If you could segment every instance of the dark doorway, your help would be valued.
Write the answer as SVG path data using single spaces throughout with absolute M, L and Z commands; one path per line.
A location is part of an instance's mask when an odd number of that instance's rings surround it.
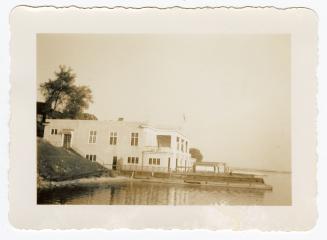
M 68 149 L 69 148 L 71 147 L 71 135 L 69 132 L 68 134 L 64 134 L 63 145 L 63 147 Z
M 117 169 L 117 156 L 113 156 L 113 160 L 112 169 L 115 170 Z

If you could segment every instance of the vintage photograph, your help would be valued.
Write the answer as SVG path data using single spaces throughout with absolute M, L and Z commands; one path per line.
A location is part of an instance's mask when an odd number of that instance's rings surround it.
M 122 8 L 35 7 L 19 6 L 12 12 L 10 20 L 10 146 L 9 193 L 9 221 L 14 227 L 22 229 L 105 229 L 220 230 L 305 231 L 314 227 L 318 218 L 317 203 L 317 143 L 316 118 L 318 111 L 316 106 L 318 53 L 318 18 L 313 10 L 301 8 L 277 9 L 272 7 L 258 8 L 249 7 L 238 9 L 228 7 L 185 9 L 178 7 L 164 9 L 150 8 Z
M 37 148 L 37 204 L 124 205 L 292 205 L 291 136 L 291 37 L 287 34 L 63 34 L 37 34 L 36 41 L 37 100 L 36 104 Z

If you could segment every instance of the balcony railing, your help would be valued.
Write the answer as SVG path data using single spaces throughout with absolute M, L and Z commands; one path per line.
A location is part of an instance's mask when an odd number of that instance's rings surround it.
M 127 171 L 152 172 L 165 172 L 182 173 L 186 173 L 193 172 L 193 168 L 191 167 L 179 167 L 172 169 L 168 169 L 168 167 L 153 166 L 149 166 L 131 165 L 123 165 L 120 170 Z
M 145 146 L 144 149 L 144 151 L 153 152 L 173 152 L 173 149 L 170 147 L 165 147 L 149 146 Z
M 169 172 L 169 171 L 168 167 L 151 166 L 147 166 L 133 165 L 123 165 L 121 170 L 128 171 L 138 171 L 155 172 Z

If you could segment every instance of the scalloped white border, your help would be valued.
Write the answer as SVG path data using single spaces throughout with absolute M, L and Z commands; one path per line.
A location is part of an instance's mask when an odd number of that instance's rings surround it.
M 13 10 L 11 16 L 11 55 L 12 59 L 11 72 L 11 107 L 10 186 L 10 221 L 15 227 L 27 229 L 65 229 L 98 228 L 114 229 L 121 228 L 142 229 L 146 228 L 167 229 L 191 229 L 195 228 L 216 229 L 306 230 L 314 226 L 317 217 L 316 204 L 316 152 L 316 133 L 315 126 L 316 106 L 315 101 L 316 87 L 315 72 L 317 64 L 317 17 L 311 10 L 303 8 L 280 10 L 273 8 L 248 8 L 236 9 L 230 8 L 198 9 L 190 10 L 175 8 L 161 10 L 154 8 L 132 9 L 119 8 L 111 9 L 102 8 L 88 9 L 79 9 L 75 7 L 58 9 L 49 7 L 43 8 L 18 7 Z M 239 206 L 182 206 L 178 207 L 162 206 L 36 206 L 35 168 L 35 118 L 36 85 L 36 53 L 35 34 L 40 32 L 75 33 L 228 33 L 290 33 L 292 37 L 292 141 L 293 205 L 289 207 Z

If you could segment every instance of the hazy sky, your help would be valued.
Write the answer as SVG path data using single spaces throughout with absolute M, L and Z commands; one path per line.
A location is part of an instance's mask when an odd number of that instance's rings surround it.
M 41 34 L 37 40 L 37 78 L 38 84 L 54 77 L 53 72 L 62 64 L 72 67 L 77 76 L 76 85 L 89 85 L 93 93 L 94 103 L 88 111 L 96 115 L 99 120 L 110 120 L 124 117 L 126 121 L 147 121 L 156 125 L 165 125 L 181 127 L 190 140 L 190 145 L 200 149 L 204 156 L 204 160 L 225 162 L 234 167 L 241 167 L 278 170 L 291 170 L 290 121 L 290 35 L 149 35 L 145 34 L 123 35 L 93 35 Z

